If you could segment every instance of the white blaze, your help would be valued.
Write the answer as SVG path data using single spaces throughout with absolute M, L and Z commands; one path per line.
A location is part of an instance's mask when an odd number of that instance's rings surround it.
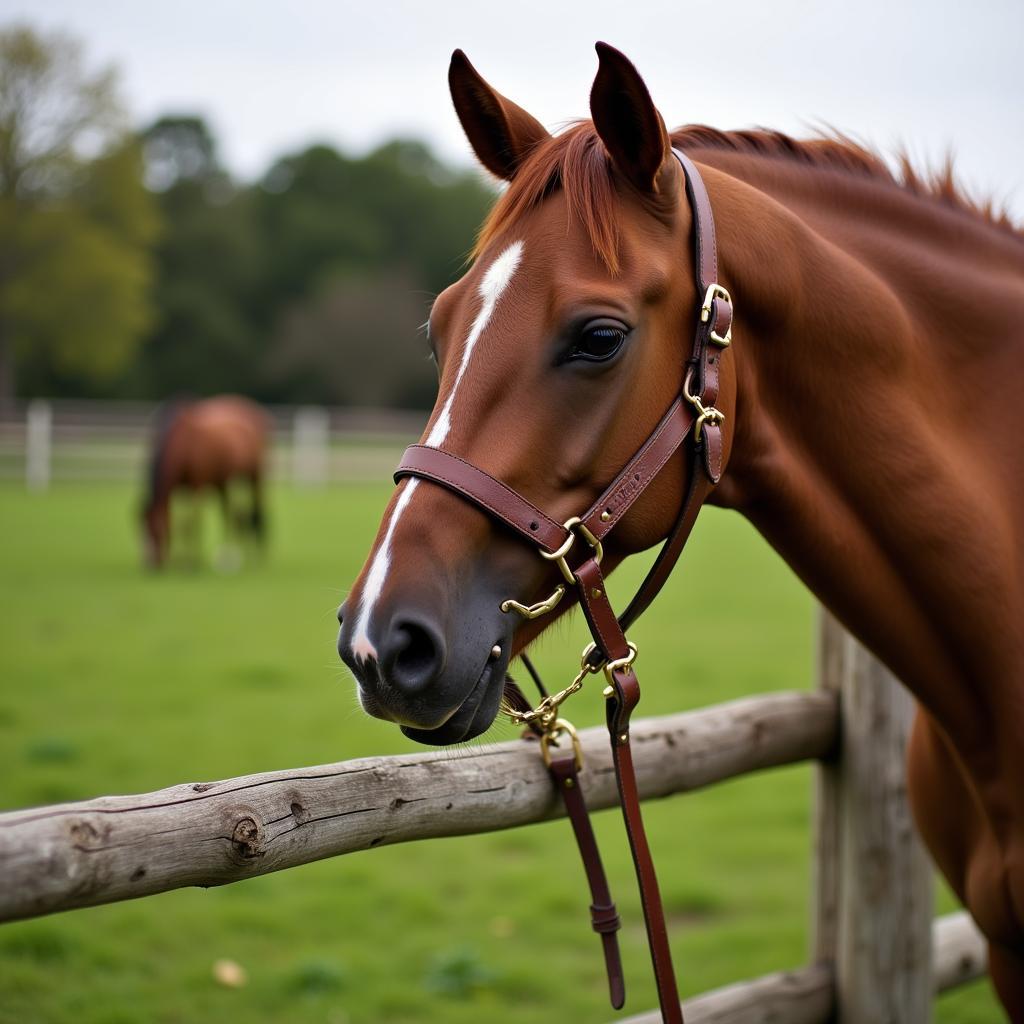
M 521 261 L 524 246 L 522 241 L 516 241 L 501 253 L 489 267 L 479 286 L 482 304 L 468 335 L 456 377 L 448 396 L 424 444 L 433 447 L 438 447 L 444 442 L 451 428 L 451 414 L 458 387 L 468 366 L 474 347 L 488 324 L 500 297 L 506 289 Z M 375 554 L 365 582 L 358 618 L 353 637 L 353 653 L 360 660 L 377 657 L 377 650 L 367 634 L 373 608 L 382 591 L 390 564 L 392 538 L 400 516 L 407 506 L 418 484 L 417 479 L 403 481 L 403 490 L 394 508 L 385 534 Z
M 386 532 L 376 552 L 363 589 L 363 595 L 353 641 L 353 653 L 360 660 L 377 657 L 376 649 L 368 635 L 369 619 L 374 605 L 382 590 L 390 564 L 390 550 L 391 540 L 400 515 L 408 504 L 418 484 L 418 479 L 403 481 L 403 490 L 395 506 Z

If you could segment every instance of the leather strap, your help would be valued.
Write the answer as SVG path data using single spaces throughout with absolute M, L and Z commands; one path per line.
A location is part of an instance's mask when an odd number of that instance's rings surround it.
M 733 306 L 722 294 L 715 293 L 711 300 L 711 308 L 707 321 L 698 317 L 687 375 L 690 394 L 698 394 L 705 407 L 715 406 L 719 393 L 719 372 L 723 350 L 711 338 L 712 333 L 721 338 L 727 337 L 732 328 Z M 673 153 L 683 169 L 685 185 L 693 216 L 695 247 L 695 271 L 699 302 L 703 303 L 710 285 L 720 285 L 716 234 L 711 203 L 702 177 L 693 162 L 681 151 L 673 148 Z M 720 425 L 716 422 L 705 422 L 701 440 L 705 469 L 712 483 L 717 484 L 723 469 L 723 445 Z
M 584 524 L 598 540 L 602 540 L 620 520 L 677 451 L 692 431 L 696 418 L 694 407 L 681 397 L 676 399 L 640 449 L 581 518 Z
M 610 892 L 587 809 L 580 786 L 575 756 L 552 758 L 549 770 L 555 785 L 561 796 L 573 829 L 590 889 L 592 902 L 590 907 L 592 927 L 601 937 L 609 985 L 610 1002 L 615 1009 L 620 1009 L 625 1003 L 625 985 L 616 933 L 620 927 L 619 916 Z
M 471 501 L 524 538 L 528 539 L 549 553 L 556 551 L 569 537 L 568 531 L 519 494 L 485 471 L 443 449 L 414 444 L 407 448 L 394 474 L 395 482 L 409 476 L 425 478 Z M 584 524 L 598 540 L 602 540 L 622 518 L 691 433 L 696 419 L 694 408 L 684 398 L 677 398 L 640 449 L 581 518 Z
M 628 629 L 648 607 L 661 590 L 671 574 L 691 533 L 704 502 L 714 485 L 708 476 L 700 471 L 699 453 L 695 451 L 690 470 L 688 490 L 675 525 L 627 607 L 619 619 L 622 630 Z
M 443 449 L 415 444 L 407 448 L 394 474 L 396 483 L 405 477 L 414 476 L 429 480 L 468 499 L 514 531 L 549 553 L 556 551 L 569 537 L 569 532 L 526 499 L 484 470 Z M 677 398 L 639 450 L 580 519 L 598 540 L 602 540 L 621 519 L 691 434 L 696 420 L 694 407 L 683 398 Z
M 415 444 L 407 448 L 394 475 L 396 483 L 405 476 L 415 476 L 424 478 L 466 497 L 517 532 L 526 539 L 550 553 L 558 549 L 569 536 L 568 531 L 515 491 L 485 471 L 446 451 L 425 445 Z
M 695 248 L 695 270 L 701 298 L 708 285 L 718 281 L 717 244 L 712 207 L 703 179 L 696 166 L 688 156 L 679 149 L 673 148 L 672 152 L 684 171 L 685 188 L 693 216 Z
M 621 807 L 635 868 L 662 1017 L 665 1024 L 684 1024 L 668 939 L 663 907 L 652 857 L 643 824 L 640 799 L 631 753 L 629 726 L 631 716 L 640 699 L 639 683 L 635 671 L 630 667 L 612 670 L 606 708 L 606 715 Z M 608 600 L 607 591 L 598 563 L 592 557 L 575 573 L 580 589 L 581 603 L 604 659 L 610 661 L 626 657 L 629 648 Z

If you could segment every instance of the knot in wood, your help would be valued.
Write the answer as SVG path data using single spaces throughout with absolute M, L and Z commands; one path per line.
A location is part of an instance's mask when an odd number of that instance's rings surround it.
M 89 849 L 98 847 L 101 837 L 97 829 L 87 820 L 73 822 L 70 827 L 70 833 L 73 845 L 79 849 Z
M 256 821 L 251 817 L 244 817 L 236 823 L 232 837 L 232 843 L 237 854 L 243 858 L 248 859 L 262 856 L 262 851 L 259 850 L 259 827 Z

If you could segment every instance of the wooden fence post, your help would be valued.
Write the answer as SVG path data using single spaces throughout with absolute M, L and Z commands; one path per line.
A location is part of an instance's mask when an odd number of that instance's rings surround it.
M 815 911 L 813 954 L 816 960 L 833 960 L 835 967 L 838 1024 L 926 1024 L 931 1018 L 933 868 L 914 827 L 906 796 L 906 746 L 915 703 L 890 672 L 823 610 L 821 614 L 819 657 L 819 687 L 840 694 L 840 743 L 835 759 L 822 765 L 817 784 Z
M 295 483 L 307 485 L 322 485 L 328 482 L 330 467 L 329 468 L 330 415 L 328 409 L 318 406 L 302 406 L 295 410 L 292 427 L 292 478 Z
M 26 484 L 29 490 L 45 490 L 49 486 L 51 474 L 52 407 L 48 401 L 36 399 L 29 403 L 26 413 L 25 456 L 25 468 Z

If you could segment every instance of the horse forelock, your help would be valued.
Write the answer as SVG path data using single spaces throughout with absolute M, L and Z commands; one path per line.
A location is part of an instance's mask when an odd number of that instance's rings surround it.
M 563 132 L 546 139 L 536 146 L 499 199 L 481 228 L 472 256 L 477 258 L 494 239 L 515 225 L 547 197 L 560 188 L 565 194 L 569 215 L 584 226 L 595 252 L 613 274 L 619 270 L 619 202 L 609 157 L 592 123 L 582 120 L 571 125 Z

